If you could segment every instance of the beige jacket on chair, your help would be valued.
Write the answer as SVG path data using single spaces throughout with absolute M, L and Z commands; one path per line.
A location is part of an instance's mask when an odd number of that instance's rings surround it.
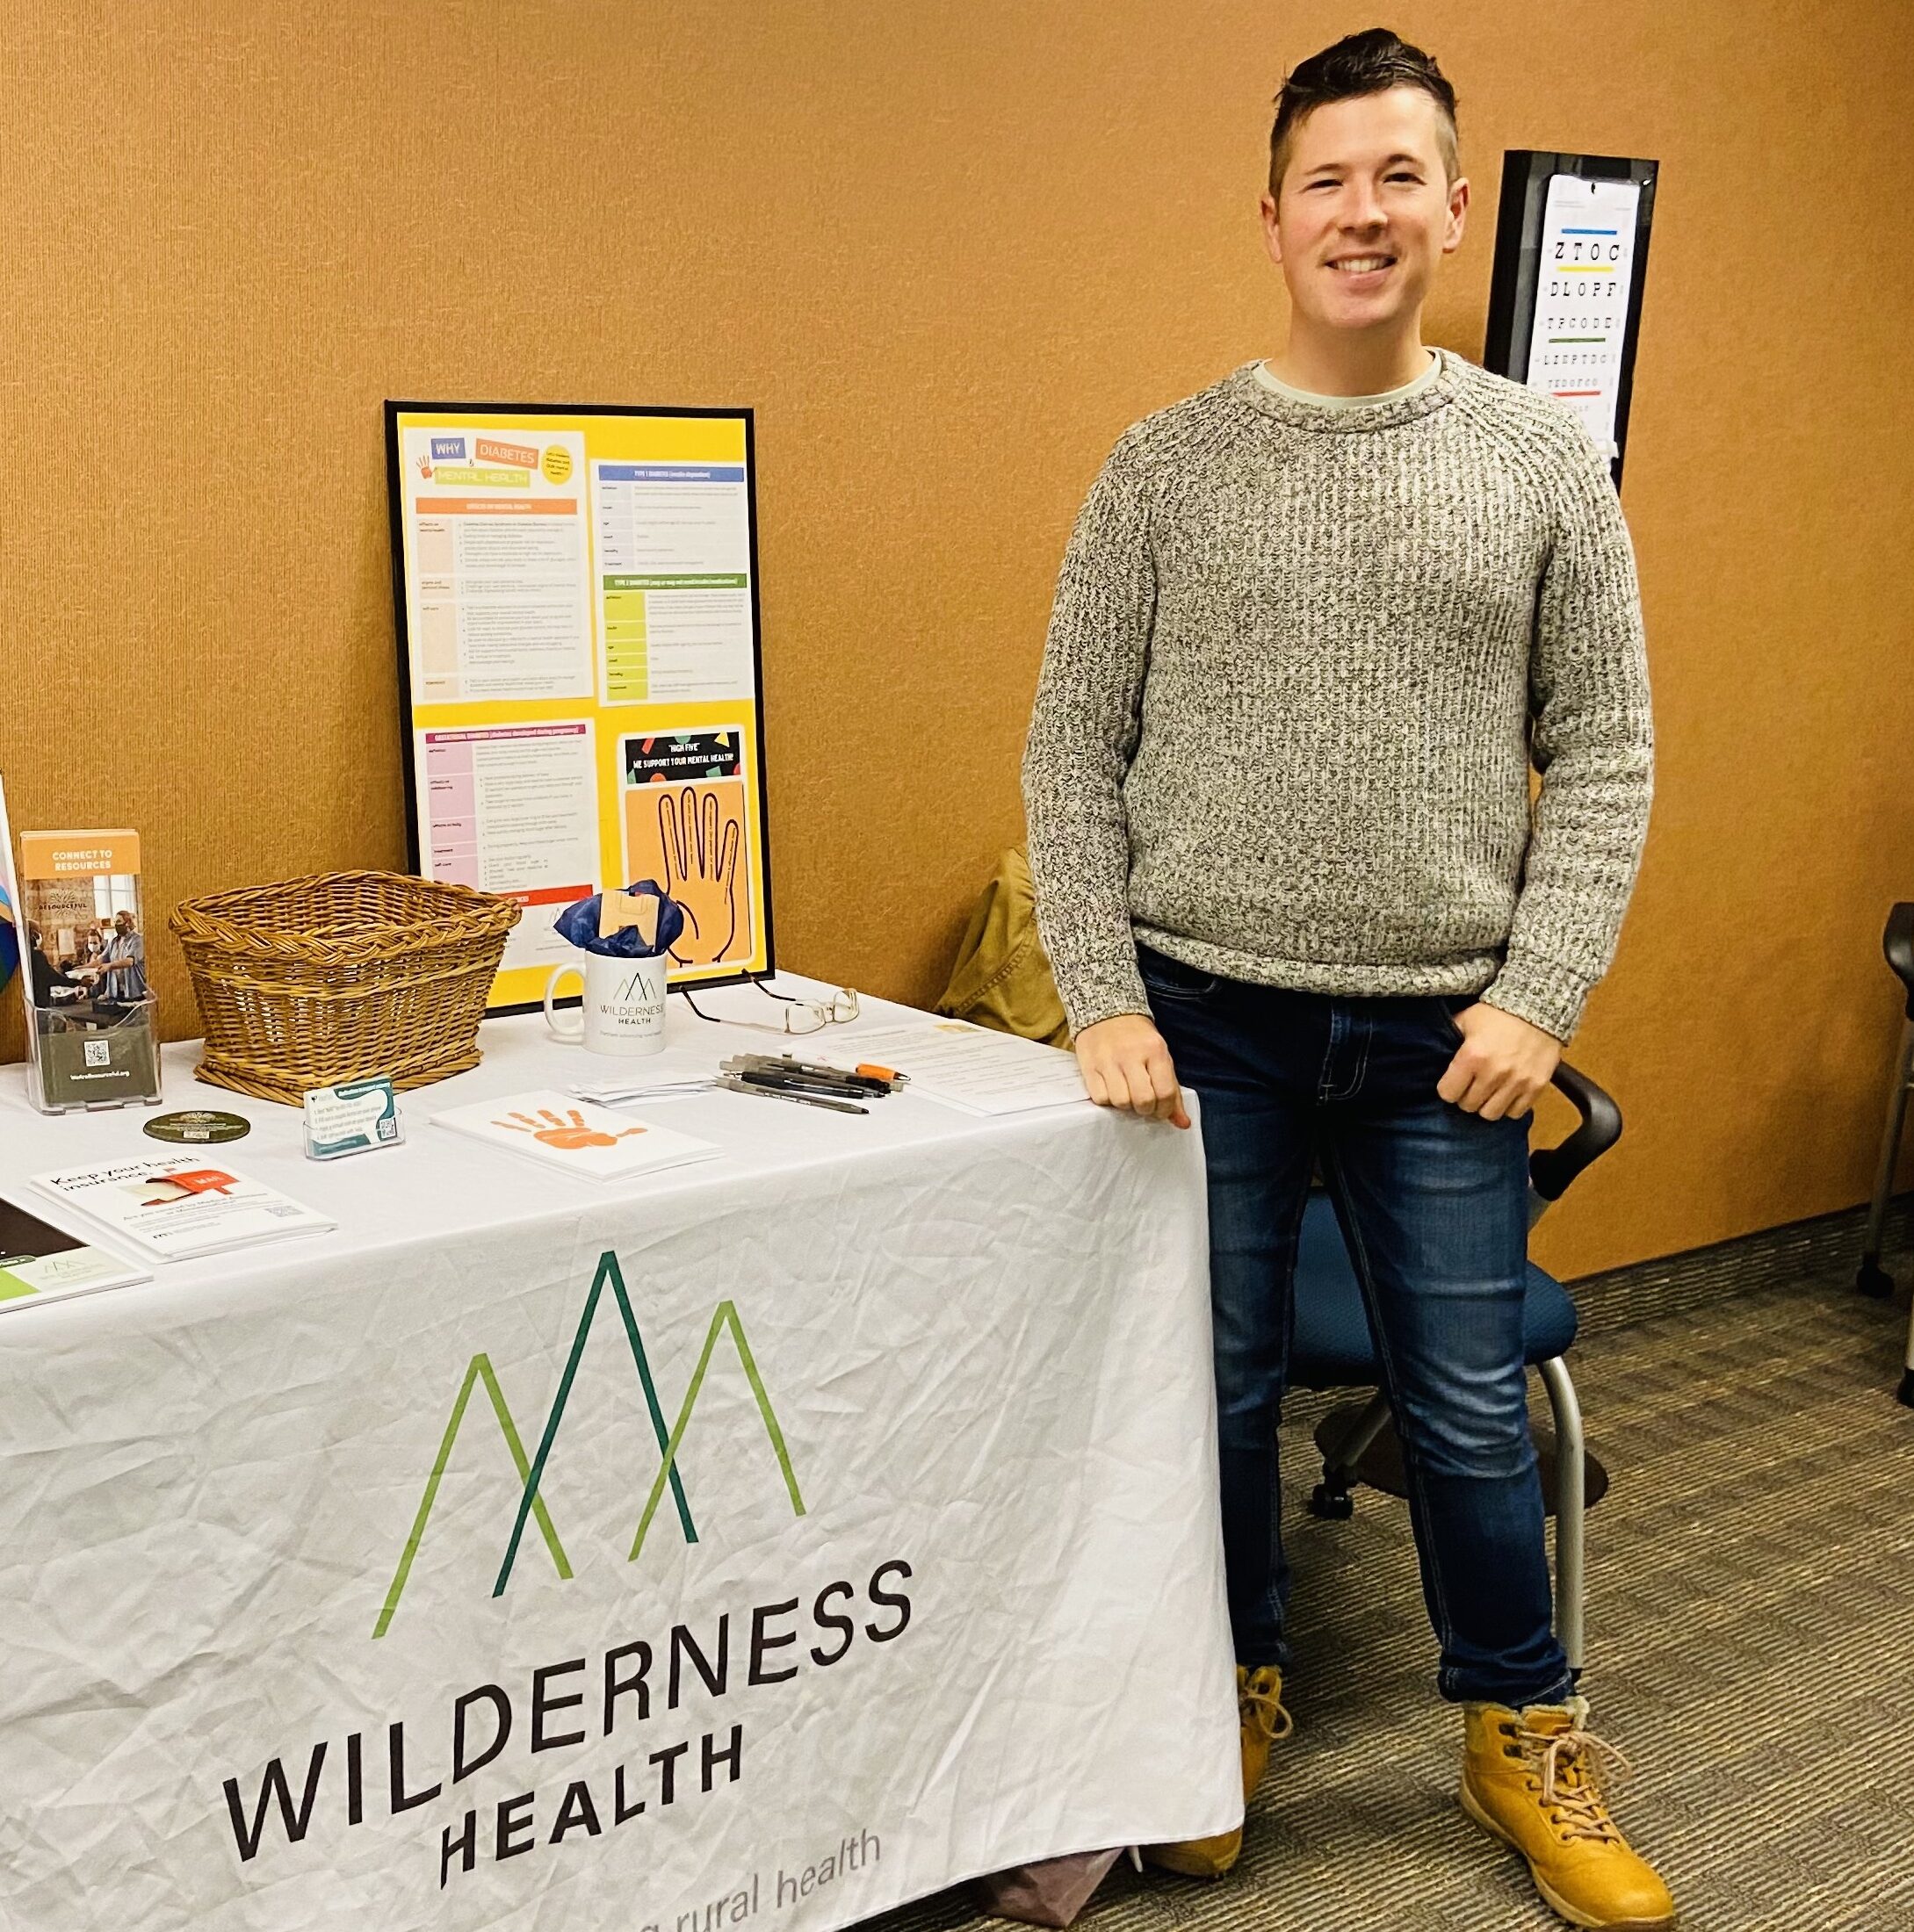
M 938 1013 L 1058 1047 L 1068 1047 L 1070 1036 L 1064 1012 L 1037 931 L 1033 883 L 1024 851 L 1010 847 L 1003 854 L 974 912 L 962 941 L 947 988 L 937 1003 Z

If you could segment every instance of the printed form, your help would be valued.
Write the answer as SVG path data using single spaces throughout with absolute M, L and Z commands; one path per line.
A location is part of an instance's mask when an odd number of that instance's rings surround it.
M 590 698 L 594 692 L 582 434 L 558 431 L 531 440 L 471 429 L 407 429 L 403 440 L 404 499 L 413 562 L 409 589 L 415 702 L 430 704 L 493 699 Z
M 526 912 L 507 937 L 504 967 L 559 964 L 572 950 L 551 925 L 560 906 L 591 896 L 598 876 L 593 725 L 588 720 L 518 725 L 418 731 L 415 761 L 424 803 L 422 840 L 431 878 L 513 898 Z
M 607 704 L 752 697 L 755 694 L 748 501 L 743 465 L 595 461 L 593 466 L 596 566 L 603 638 L 603 698 Z
M 981 1115 L 1003 1115 L 1088 1101 L 1074 1053 L 957 1020 L 938 1019 L 863 1029 L 830 1039 L 827 1056 L 833 1063 L 876 1063 L 909 1075 L 907 1091 Z

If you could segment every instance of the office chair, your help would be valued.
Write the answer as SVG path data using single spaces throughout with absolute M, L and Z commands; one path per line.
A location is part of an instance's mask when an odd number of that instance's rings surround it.
M 1889 964 L 1903 983 L 1906 996 L 1905 1013 L 1895 1073 L 1890 1085 L 1885 1128 L 1855 1286 L 1865 1294 L 1883 1299 L 1893 1292 L 1895 1281 L 1880 1265 L 1884 1222 L 1891 1196 L 1910 1086 L 1914 1086 L 1914 903 L 1903 902 L 1892 906 L 1883 934 L 1883 952 Z M 1906 1366 L 1897 1392 L 1898 1401 L 1914 1408 L 1914 1323 L 1910 1325 Z
M 1296 1266 L 1290 1384 L 1316 1390 L 1368 1388 L 1378 1391 L 1365 1403 L 1338 1408 L 1318 1425 L 1315 1439 L 1324 1456 L 1323 1479 L 1310 1498 L 1312 1513 L 1330 1520 L 1347 1518 L 1354 1510 L 1349 1490 L 1360 1481 L 1401 1496 L 1405 1488 L 1388 1400 L 1380 1391 L 1381 1372 L 1361 1294 L 1328 1197 L 1317 1190 L 1305 1208 Z M 1556 1420 L 1554 1453 L 1543 1452 L 1544 1493 L 1556 1518 L 1556 1584 L 1557 1632 L 1571 1668 L 1580 1670 L 1584 1659 L 1584 1516 L 1607 1489 L 1606 1473 L 1585 1453 L 1578 1402 L 1564 1360 L 1578 1328 L 1574 1304 L 1560 1283 L 1530 1262 L 1524 1307 L 1524 1358 L 1542 1376 Z M 1530 1226 L 1589 1164 L 1614 1144 L 1623 1130 L 1620 1109 L 1602 1089 L 1565 1063 L 1557 1068 L 1552 1083 L 1575 1106 L 1580 1122 L 1562 1144 L 1534 1151 L 1530 1159 Z

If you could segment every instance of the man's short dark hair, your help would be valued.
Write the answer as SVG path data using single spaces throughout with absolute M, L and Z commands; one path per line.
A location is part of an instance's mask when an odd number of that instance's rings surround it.
M 1455 92 L 1431 55 L 1380 27 L 1349 35 L 1307 59 L 1287 75 L 1278 96 L 1270 145 L 1269 194 L 1277 198 L 1295 129 L 1311 112 L 1331 102 L 1371 95 L 1406 85 L 1428 93 L 1439 107 L 1439 135 L 1447 177 L 1452 182 L 1459 173 Z

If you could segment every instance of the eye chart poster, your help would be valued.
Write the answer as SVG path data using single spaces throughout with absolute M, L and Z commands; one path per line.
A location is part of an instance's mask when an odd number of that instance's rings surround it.
M 386 431 L 412 862 L 423 876 L 514 897 L 523 906 L 489 1003 L 494 1012 L 534 1006 L 567 948 L 552 928 L 566 905 L 647 876 L 687 908 L 687 931 L 673 953 L 673 981 L 708 984 L 771 970 L 751 413 L 386 403 Z
M 1555 396 L 1581 419 L 1605 456 L 1613 460 L 1619 453 L 1615 430 L 1641 186 L 1637 181 L 1588 178 L 1556 173 L 1548 184 L 1527 385 Z

